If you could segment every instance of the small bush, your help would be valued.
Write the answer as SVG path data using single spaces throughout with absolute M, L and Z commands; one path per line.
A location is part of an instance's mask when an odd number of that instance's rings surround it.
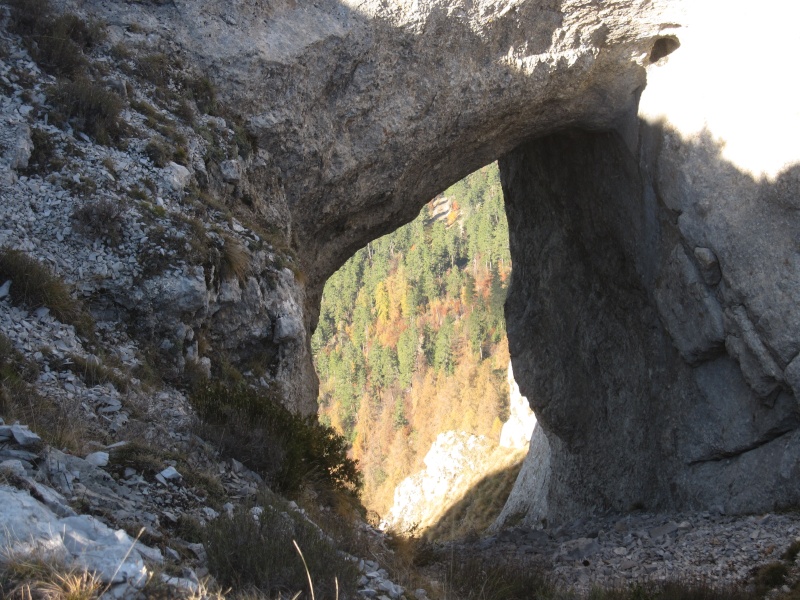
M 284 506 L 277 497 L 263 493 L 256 500 L 261 514 L 251 512 L 255 506 L 242 506 L 230 517 L 223 515 L 208 524 L 203 532 L 203 540 L 208 556 L 209 570 L 223 587 L 231 587 L 236 591 L 258 590 L 276 598 L 279 592 L 288 592 L 287 597 L 301 591 L 308 592 L 307 574 L 302 561 L 294 546 L 295 541 L 302 551 L 314 586 L 315 597 L 319 600 L 336 598 L 336 580 L 342 597 L 354 597 L 358 573 L 355 565 L 341 557 L 334 546 L 324 538 L 322 532 L 300 515 Z
M 795 540 L 787 549 L 782 556 L 783 559 L 790 562 L 794 562 L 800 552 L 800 541 Z
M 787 565 L 781 562 L 772 562 L 759 568 L 755 576 L 755 582 L 758 587 L 773 588 L 780 586 L 784 583 L 788 574 L 789 570 Z
M 190 96 L 194 101 L 199 111 L 205 114 L 213 114 L 217 107 L 216 92 L 215 88 L 211 80 L 207 77 L 202 76 L 185 81 L 185 86 Z
M 75 128 L 91 136 L 98 142 L 106 145 L 119 140 L 124 132 L 124 124 L 120 116 L 124 104 L 121 98 L 115 93 L 84 78 L 78 78 L 74 81 L 62 80 L 47 91 L 48 100 L 53 106 L 52 117 L 55 122 L 69 123 Z
M 250 468 L 260 473 L 278 491 L 289 494 L 297 493 L 304 484 L 312 483 L 355 494 L 361 489 L 362 481 L 357 462 L 347 457 L 348 447 L 346 440 L 331 428 L 321 424 L 313 417 L 304 417 L 294 414 L 264 393 L 241 384 L 228 387 L 218 382 L 205 381 L 197 385 L 190 395 L 190 400 L 195 407 L 203 424 L 208 425 L 208 435 L 215 436 L 224 454 L 235 457 Z
M 156 139 L 151 139 L 146 146 L 144 151 L 146 156 L 152 161 L 155 166 L 162 168 L 166 166 L 169 162 L 172 154 L 170 150 L 163 141 Z
M 62 280 L 53 275 L 49 269 L 34 259 L 19 251 L 3 248 L 0 252 L 0 281 L 11 280 L 10 296 L 13 303 L 22 305 L 29 309 L 35 309 L 45 305 L 59 321 L 75 326 L 78 332 L 85 336 L 93 337 L 93 321 L 80 302 L 72 297 L 68 288 Z
M 113 245 L 118 245 L 122 240 L 124 232 L 125 222 L 120 205 L 116 202 L 105 199 L 87 202 L 73 211 L 72 216 L 77 231 L 88 237 L 96 239 L 106 239 Z
M 88 63 L 83 53 L 98 44 L 105 36 L 104 29 L 97 23 L 87 23 L 75 15 L 71 14 L 55 15 L 48 0 L 10 0 L 9 4 L 11 16 L 11 30 L 23 37 L 32 56 L 43 69 L 53 74 L 65 76 L 72 76 L 84 71 Z
M 7 3 L 10 9 L 11 17 L 10 24 L 12 31 L 23 36 L 28 36 L 42 32 L 46 29 L 47 25 L 53 18 L 54 14 L 51 6 L 49 0 L 8 0 Z
M 39 128 L 32 128 L 31 137 L 33 144 L 33 149 L 30 156 L 27 168 L 23 171 L 27 175 L 39 174 L 43 175 L 50 172 L 59 170 L 66 162 L 57 155 L 56 147 L 50 135 L 45 131 Z

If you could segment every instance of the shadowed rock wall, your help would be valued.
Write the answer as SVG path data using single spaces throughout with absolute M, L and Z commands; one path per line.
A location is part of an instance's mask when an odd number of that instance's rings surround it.
M 652 146 L 669 134 L 660 127 L 641 124 L 641 148 L 629 149 L 619 134 L 568 131 L 529 142 L 501 161 L 514 269 L 506 311 L 509 342 L 517 379 L 549 435 L 551 467 L 548 507 L 534 506 L 528 520 L 567 518 L 588 510 L 626 510 L 637 504 L 652 509 L 719 506 L 730 511 L 769 509 L 798 501 L 798 407 L 790 386 L 770 360 L 768 371 L 755 362 L 756 350 L 766 348 L 740 301 L 741 295 L 767 285 L 781 286 L 779 269 L 737 278 L 737 268 L 717 256 L 718 245 L 683 235 L 676 212 L 664 203 L 664 183 L 648 178 L 652 161 L 664 160 L 661 148 Z M 766 243 L 754 218 L 746 219 L 751 225 L 736 233 L 739 266 L 761 259 L 760 245 Z M 765 199 L 775 193 L 775 186 L 762 183 L 760 215 L 788 237 L 798 224 Z M 732 168 L 717 157 L 712 141 L 684 144 L 689 152 L 703 152 L 712 174 Z M 703 227 L 706 234 L 734 237 L 720 225 Z
M 566 130 L 524 144 L 500 161 L 506 197 L 514 272 L 506 310 L 512 360 L 521 391 L 531 400 L 549 447 L 550 463 L 530 454 L 500 523 L 522 515 L 529 525 L 568 518 L 584 511 L 631 508 L 717 508 L 729 512 L 768 510 L 800 502 L 797 355 L 800 348 L 798 253 L 800 178 L 799 114 L 785 103 L 795 85 L 784 78 L 780 65 L 757 59 L 748 48 L 728 41 L 747 38 L 771 46 L 778 55 L 789 50 L 789 27 L 798 10 L 770 1 L 756 12 L 729 11 L 718 1 L 692 6 L 684 16 L 680 50 L 651 67 L 637 115 L 608 132 Z M 722 47 L 728 48 L 722 61 L 712 59 Z

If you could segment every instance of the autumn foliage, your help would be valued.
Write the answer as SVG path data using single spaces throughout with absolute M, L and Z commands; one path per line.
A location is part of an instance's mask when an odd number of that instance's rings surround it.
M 439 432 L 454 429 L 498 438 L 509 394 L 505 378 L 508 356 L 503 307 L 511 267 L 508 248 L 508 233 L 497 168 L 494 164 L 480 170 L 444 192 L 450 210 L 441 212 L 442 198 L 438 198 L 436 219 L 429 204 L 415 221 L 359 251 L 328 281 L 323 299 L 319 324 L 312 342 L 321 383 L 320 417 L 352 441 L 352 457 L 358 460 L 364 472 L 364 504 L 383 515 L 391 505 L 395 486 L 405 477 L 420 469 L 426 452 Z

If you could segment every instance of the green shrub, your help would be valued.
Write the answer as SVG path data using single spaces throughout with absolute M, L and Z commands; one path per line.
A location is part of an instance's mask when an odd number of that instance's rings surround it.
M 243 383 L 227 386 L 219 382 L 204 381 L 196 385 L 190 396 L 190 400 L 196 409 L 202 423 L 208 426 L 208 434 L 215 438 L 224 454 L 235 457 L 250 468 L 258 472 L 278 491 L 288 494 L 297 493 L 304 484 L 313 483 L 354 494 L 361 490 L 362 480 L 356 461 L 347 457 L 348 447 L 346 440 L 331 428 L 321 424 L 315 418 L 296 415 L 262 392 L 249 388 Z
M 10 296 L 12 301 L 29 309 L 35 309 L 45 305 L 59 321 L 75 326 L 78 332 L 87 337 L 93 337 L 93 321 L 80 302 L 72 297 L 66 284 L 58 278 L 45 266 L 22 252 L 6 248 L 0 248 L 0 281 L 11 280 Z
M 91 136 L 98 142 L 106 145 L 119 140 L 124 132 L 124 124 L 120 116 L 124 105 L 122 99 L 115 93 L 81 76 L 74 81 L 61 80 L 47 91 L 48 100 L 53 106 L 51 116 L 55 122 L 70 123 L 74 128 Z
M 277 598 L 279 592 L 288 592 L 287 597 L 298 592 L 308 592 L 308 580 L 303 561 L 294 546 L 294 541 L 298 545 L 308 566 L 308 575 L 312 579 L 315 597 L 319 600 L 336 598 L 336 581 L 342 598 L 354 597 L 358 574 L 356 566 L 339 555 L 336 549 L 317 528 L 296 512 L 290 510 L 276 497 L 265 492 L 260 495 L 254 505 L 238 507 L 231 518 L 224 514 L 208 524 L 202 534 L 208 557 L 208 567 L 218 583 L 235 591 L 257 590 Z M 260 507 L 260 514 L 251 512 L 255 505 Z

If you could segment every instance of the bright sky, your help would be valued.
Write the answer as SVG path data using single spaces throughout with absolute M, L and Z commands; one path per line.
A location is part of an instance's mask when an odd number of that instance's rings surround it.
M 667 58 L 667 64 L 650 67 L 648 75 L 648 87 L 642 97 L 641 115 L 655 119 L 664 115 L 687 139 L 707 128 L 715 139 L 724 143 L 723 157 L 756 177 L 763 174 L 773 179 L 787 164 L 800 163 L 800 0 L 760 0 L 756 3 L 739 0 L 692 0 L 687 3 L 687 27 L 677 31 L 682 47 Z

